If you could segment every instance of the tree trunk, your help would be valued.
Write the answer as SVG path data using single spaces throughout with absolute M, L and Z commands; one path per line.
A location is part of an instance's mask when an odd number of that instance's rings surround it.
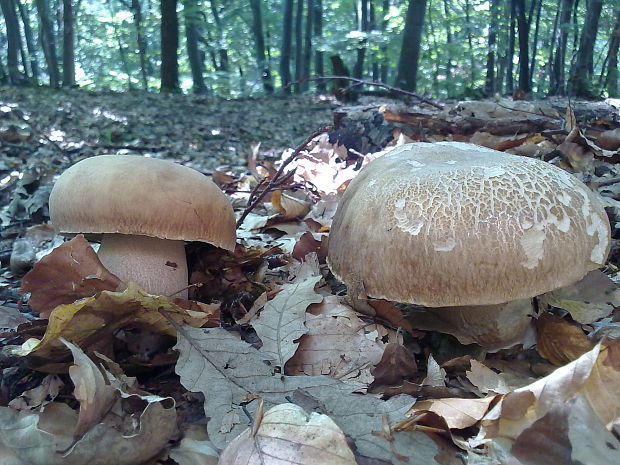
M 618 55 L 620 43 L 620 7 L 615 11 L 616 17 L 616 23 L 610 41 L 609 50 L 607 58 L 607 67 L 606 86 L 609 97 L 616 97 L 620 96 L 618 89 Z
M 507 93 L 512 94 L 514 90 L 513 61 L 514 56 L 515 52 L 515 37 L 516 19 L 515 2 L 511 0 L 510 5 L 510 15 L 509 40 L 507 56 L 506 67 L 506 89 Z
M 362 79 L 363 75 L 364 64 L 367 45 L 367 39 L 365 38 L 359 40 L 359 45 L 356 50 L 356 60 L 353 71 L 353 78 Z M 368 32 L 369 28 L 368 10 L 369 6 L 368 0 L 357 0 L 358 31 L 364 34 Z
M 536 58 L 538 46 L 539 34 L 539 29 L 540 21 L 542 6 L 542 0 L 535 0 L 535 8 L 536 14 L 534 34 L 532 46 L 532 54 L 530 60 L 530 67 L 529 71 L 530 79 L 529 84 L 531 89 L 533 84 L 533 78 L 536 62 Z M 536 87 L 540 90 L 540 84 Z
M 446 31 L 446 47 L 445 80 L 446 92 L 449 99 L 453 94 L 452 90 L 452 73 L 453 69 L 452 56 L 452 49 L 453 37 L 451 25 L 451 21 L 449 20 L 449 16 L 452 10 L 450 0 L 443 0 L 444 20 Z
M 383 83 L 387 83 L 388 79 L 389 64 L 388 53 L 388 47 L 386 43 L 380 47 L 381 53 L 380 76 L 380 81 Z M 383 0 L 382 7 L 382 12 L 383 18 L 381 26 L 381 29 L 384 33 L 387 29 L 388 19 L 387 19 L 390 7 L 390 0 Z
M 490 7 L 490 24 L 487 42 L 488 46 L 486 65 L 485 90 L 484 89 L 485 96 L 490 97 L 494 95 L 496 91 L 495 70 L 495 63 L 497 48 L 498 16 L 499 0 L 492 0 Z
M 518 90 L 525 95 L 531 93 L 529 67 L 529 26 L 526 19 L 525 8 L 525 0 L 513 0 L 518 28 L 519 54 L 519 71 Z
M 200 52 L 198 45 L 198 24 L 200 20 L 200 11 L 198 6 L 196 0 L 184 0 L 184 6 L 183 11 L 185 27 L 186 43 L 186 47 L 192 76 L 193 88 L 193 92 L 200 95 L 208 93 L 205 83 L 203 75 L 204 67 Z
M 312 39 L 313 31 L 314 4 L 313 0 L 307 0 L 306 17 L 306 21 L 304 33 L 303 58 L 303 75 L 307 77 L 311 74 Z M 309 88 L 309 81 L 302 82 L 302 90 L 306 92 Z
M 415 91 L 417 82 L 418 62 L 420 54 L 420 46 L 423 29 L 426 6 L 426 0 L 409 0 L 403 35 L 403 40 L 399 60 L 397 77 L 395 83 L 396 87 L 411 91 Z
M 586 16 L 581 35 L 575 63 L 571 68 L 569 87 L 569 94 L 580 97 L 591 98 L 595 96 L 591 83 L 593 66 L 593 57 L 594 47 L 598 30 L 598 24 L 602 8 L 603 0 L 587 0 Z
M 296 0 L 295 31 L 294 29 L 295 41 L 295 77 L 296 83 L 294 86 L 295 93 L 301 93 L 301 87 L 300 82 L 303 76 L 303 44 L 302 40 L 303 34 L 303 27 L 302 23 L 303 15 L 304 0 Z
M 261 0 L 250 0 L 250 5 L 252 12 L 252 27 L 254 38 L 256 54 L 257 68 L 262 80 L 264 91 L 268 94 L 273 93 L 273 85 L 269 63 L 266 58 L 265 47 L 265 43 L 263 31 L 262 9 Z
M 20 34 L 18 21 L 13 0 L 0 0 L 0 5 L 5 21 L 7 41 L 7 63 L 9 83 L 12 84 L 19 84 L 22 77 L 19 68 Z
M 71 87 L 75 85 L 75 69 L 74 46 L 74 29 L 73 6 L 72 0 L 63 0 L 63 87 Z
M 229 71 L 229 64 L 228 53 L 227 49 L 223 45 L 223 25 L 220 17 L 220 13 L 217 5 L 215 0 L 210 0 L 210 7 L 214 20 L 216 27 L 216 39 L 215 41 L 218 47 L 218 52 L 219 64 L 217 68 L 218 71 L 227 72 Z
M 161 85 L 160 92 L 179 92 L 178 48 L 179 42 L 178 20 L 176 10 L 177 4 L 177 0 L 161 0 Z
M 556 37 L 552 48 L 555 52 L 554 60 L 551 66 L 550 81 L 550 95 L 565 95 L 565 61 L 569 29 L 571 25 L 571 15 L 574 3 L 574 0 L 561 0 L 559 24 Z
M 30 23 L 29 13 L 20 0 L 16 0 L 17 5 L 24 28 L 24 34 L 28 51 L 29 60 L 33 83 L 38 86 L 39 72 L 39 68 L 37 58 L 37 50 L 36 50 L 34 37 Z
M 134 27 L 136 32 L 136 39 L 140 64 L 140 70 L 143 90 L 148 89 L 148 77 L 147 54 L 147 44 L 144 35 L 142 21 L 142 6 L 139 0 L 131 0 L 130 10 L 132 11 Z
M 476 62 L 474 54 L 473 44 L 472 29 L 473 27 L 470 18 L 470 10 L 471 8 L 469 0 L 465 0 L 465 11 L 466 27 L 467 35 L 468 47 L 470 62 L 470 85 L 473 92 L 477 76 L 476 75 Z
M 290 63 L 291 57 L 292 25 L 293 7 L 293 0 L 283 0 L 282 40 L 280 62 L 280 72 L 282 88 L 285 93 L 289 93 L 290 89 L 288 86 L 291 81 Z
M 46 62 L 50 86 L 54 88 L 58 88 L 60 84 L 60 80 L 58 62 L 56 51 L 55 37 L 53 31 L 53 24 L 50 19 L 49 10 L 47 0 L 36 0 L 36 4 L 39 22 L 39 38 Z
M 314 7 L 313 12 L 314 18 L 313 22 L 314 26 L 314 36 L 315 40 L 320 41 L 322 38 L 322 17 L 323 13 L 322 0 L 313 0 L 313 5 Z M 323 52 L 318 48 L 315 52 L 315 74 L 318 76 L 324 76 L 324 57 Z M 326 90 L 326 82 L 321 80 L 317 84 L 317 89 L 322 92 Z

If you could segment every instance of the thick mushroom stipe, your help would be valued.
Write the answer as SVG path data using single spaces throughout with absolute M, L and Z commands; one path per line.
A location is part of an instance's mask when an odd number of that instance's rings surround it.
M 535 296 L 579 280 L 588 272 L 604 265 L 610 246 L 610 226 L 602 204 L 597 195 L 575 177 L 559 168 L 539 160 L 512 155 L 469 144 L 445 142 L 408 144 L 397 148 L 367 165 L 349 185 L 338 207 L 330 233 L 328 262 L 333 274 L 346 284 L 362 285 L 368 296 L 432 307 L 478 305 L 491 305 Z
M 100 260 L 107 270 L 119 277 L 124 282 L 134 282 L 147 292 L 153 294 L 187 298 L 188 275 L 184 241 L 162 239 L 153 237 L 118 234 L 105 234 L 102 239 L 98 254 Z

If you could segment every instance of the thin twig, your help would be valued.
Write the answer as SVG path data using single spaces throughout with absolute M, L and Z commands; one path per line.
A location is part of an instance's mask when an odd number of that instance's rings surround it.
M 390 91 L 416 98 L 422 102 L 432 106 L 441 110 L 443 110 L 444 106 L 414 92 L 402 89 L 377 81 L 367 81 L 352 77 L 346 76 L 321 76 L 317 77 L 304 79 L 304 81 L 334 80 L 340 79 L 356 83 L 358 85 L 366 85 L 384 88 Z
M 252 210 L 256 207 L 269 191 L 280 184 L 282 180 L 281 178 L 285 168 L 298 156 L 301 151 L 305 149 L 310 142 L 316 137 L 332 129 L 332 126 L 325 126 L 308 136 L 293 152 L 290 156 L 285 159 L 269 183 L 254 199 L 246 208 L 236 223 L 237 228 L 240 227 L 243 222 Z M 284 175 L 283 180 L 291 177 L 294 171 L 294 170 Z

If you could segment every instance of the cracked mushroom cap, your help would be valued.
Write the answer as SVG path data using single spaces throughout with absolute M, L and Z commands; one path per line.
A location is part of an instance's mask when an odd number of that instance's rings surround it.
M 602 204 L 597 195 L 575 177 L 559 168 L 539 160 L 512 155 L 466 143 L 443 142 L 410 144 L 399 147 L 368 164 L 350 184 L 339 204 L 330 233 L 328 263 L 335 276 L 351 287 L 364 290 L 368 296 L 433 307 L 496 304 L 538 295 L 579 280 L 588 272 L 603 265 L 610 249 L 610 225 Z
M 50 195 L 49 206 L 51 221 L 61 233 L 114 233 L 150 236 L 165 239 L 206 242 L 228 250 L 233 250 L 235 246 L 235 219 L 232 207 L 228 199 L 210 179 L 196 170 L 164 160 L 135 156 L 102 155 L 82 160 L 65 171 L 56 182 Z

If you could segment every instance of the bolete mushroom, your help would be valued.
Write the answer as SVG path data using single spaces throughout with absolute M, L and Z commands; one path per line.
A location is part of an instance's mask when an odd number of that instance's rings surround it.
M 184 241 L 197 241 L 206 242 L 227 250 L 233 250 L 235 246 L 235 219 L 232 207 L 227 198 L 209 178 L 193 169 L 164 160 L 135 156 L 102 155 L 82 160 L 65 171 L 55 183 L 49 198 L 49 210 L 52 223 L 59 232 L 65 234 L 88 233 L 103 234 L 98 255 L 103 265 L 125 282 L 135 282 L 150 294 L 187 296 L 188 275 Z
M 368 164 L 348 186 L 339 204 L 330 233 L 328 263 L 334 275 L 350 287 L 362 287 L 367 296 L 429 307 L 475 308 L 479 316 L 481 307 L 529 298 L 578 281 L 588 272 L 603 265 L 610 248 L 610 224 L 598 196 L 575 177 L 559 168 L 539 160 L 512 155 L 466 143 L 443 142 L 439 143 L 417 143 L 401 146 Z

